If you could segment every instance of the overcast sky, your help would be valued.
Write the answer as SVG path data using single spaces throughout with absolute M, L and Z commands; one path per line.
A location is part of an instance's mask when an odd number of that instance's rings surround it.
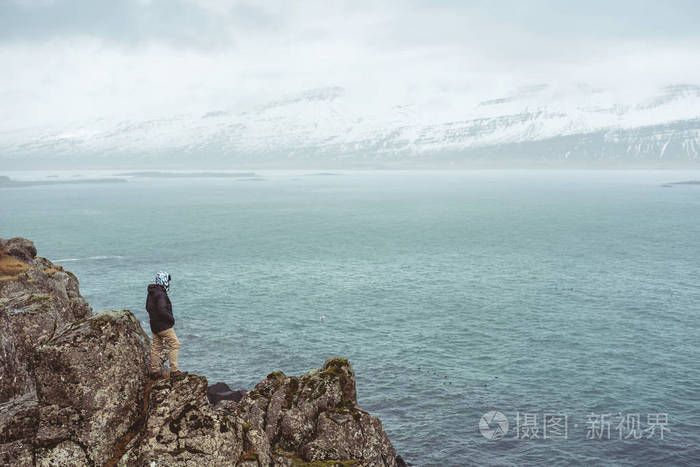
M 691 0 L 579 1 L 554 0 L 500 1 L 284 1 L 146 0 L 0 0 L 0 130 L 103 118 L 115 119 L 206 112 L 214 110 L 245 110 L 310 89 L 340 85 L 366 105 L 440 103 L 455 97 L 466 103 L 506 96 L 517 88 L 545 83 L 566 89 L 582 85 L 608 90 L 617 100 L 631 99 L 672 83 L 700 83 L 700 2 Z

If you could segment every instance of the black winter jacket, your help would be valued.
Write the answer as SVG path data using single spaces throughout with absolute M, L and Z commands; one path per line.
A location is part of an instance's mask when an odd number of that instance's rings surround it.
M 174 326 L 175 321 L 172 310 L 172 306 L 164 287 L 157 284 L 150 284 L 148 287 L 148 293 L 146 303 L 146 309 L 149 314 L 151 331 L 155 334 L 171 328 Z

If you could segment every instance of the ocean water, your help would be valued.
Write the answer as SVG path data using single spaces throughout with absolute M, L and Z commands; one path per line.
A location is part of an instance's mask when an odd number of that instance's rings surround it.
M 0 237 L 25 236 L 35 241 L 40 254 L 78 274 L 82 293 L 94 309 L 130 308 L 143 322 L 146 287 L 157 270 L 166 269 L 173 277 L 171 295 L 181 344 L 181 367 L 235 387 L 249 389 L 273 369 L 300 375 L 332 356 L 348 357 L 356 370 L 359 404 L 381 419 L 399 454 L 418 466 L 583 464 L 588 465 L 689 465 L 700 462 L 700 186 L 661 184 L 700 178 L 698 171 L 629 171 L 338 172 L 337 176 L 307 172 L 259 172 L 260 179 L 212 178 L 133 178 L 122 184 L 43 186 L 0 189 Z M 481 416 L 490 411 L 501 412 L 510 425 L 502 439 L 487 439 L 478 428 Z M 4 173 L 16 179 L 72 178 L 76 172 Z M 634 440 L 636 413 L 641 430 L 656 427 Z M 633 424 L 620 426 L 618 414 Z

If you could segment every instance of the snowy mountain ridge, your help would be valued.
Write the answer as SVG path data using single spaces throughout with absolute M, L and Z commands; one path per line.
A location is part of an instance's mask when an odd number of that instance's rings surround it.
M 642 100 L 618 99 L 603 91 L 583 86 L 564 92 L 545 84 L 521 88 L 506 96 L 477 101 L 461 96 L 424 103 L 395 104 L 381 101 L 370 102 L 342 87 L 319 88 L 270 102 L 248 110 L 215 109 L 196 115 L 181 115 L 155 119 L 112 121 L 105 119 L 57 128 L 39 128 L 0 132 L 0 160 L 11 166 L 38 160 L 45 162 L 67 160 L 92 164 L 134 165 L 154 154 L 164 157 L 176 165 L 183 165 L 195 155 L 203 165 L 385 167 L 489 166 L 543 164 L 621 166 L 700 165 L 700 86 L 689 84 L 666 86 Z

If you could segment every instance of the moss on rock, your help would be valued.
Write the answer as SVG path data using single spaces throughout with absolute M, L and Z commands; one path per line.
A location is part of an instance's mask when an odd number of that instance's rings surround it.
M 7 278 L 15 278 L 20 274 L 29 270 L 30 266 L 26 263 L 17 258 L 6 255 L 0 255 L 0 276 Z

